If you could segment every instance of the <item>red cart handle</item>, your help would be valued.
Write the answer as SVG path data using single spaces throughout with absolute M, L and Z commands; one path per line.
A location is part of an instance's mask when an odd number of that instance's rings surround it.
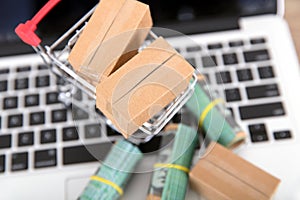
M 49 0 L 40 10 L 31 20 L 26 21 L 26 23 L 25 24 L 21 23 L 15 28 L 15 31 L 16 33 L 21 39 L 25 43 L 35 47 L 39 45 L 41 42 L 41 40 L 35 33 L 36 28 L 37 30 L 37 26 L 42 19 L 48 14 L 48 12 L 52 10 L 52 8 L 56 6 L 56 4 L 60 2 L 60 0 Z

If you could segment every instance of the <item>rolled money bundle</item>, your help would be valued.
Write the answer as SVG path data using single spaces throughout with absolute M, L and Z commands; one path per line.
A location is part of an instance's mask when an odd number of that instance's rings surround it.
M 216 93 L 212 92 L 207 84 L 204 76 L 198 74 L 198 83 L 196 84 L 194 93 L 186 105 L 189 110 L 199 119 L 199 127 L 205 132 L 209 139 L 216 141 L 224 146 L 229 148 L 233 148 L 237 146 L 243 142 L 246 138 L 246 134 L 240 127 L 237 123 L 232 116 L 230 111 L 225 108 L 224 104 L 224 100 L 218 97 Z
M 91 178 L 88 184 L 78 199 L 81 200 L 117 200 L 123 194 L 123 190 L 130 176 L 138 162 L 140 161 L 143 155 L 141 151 L 137 147 L 125 140 L 120 140 L 114 145 L 99 169 L 97 171 Z
M 180 124 L 177 131 L 176 131 L 174 144 L 170 156 L 170 149 L 165 149 L 162 153 L 167 153 L 167 159 L 162 157 L 159 161 L 162 163 L 156 163 L 154 167 L 158 169 L 154 173 L 149 191 L 148 200 L 157 200 L 161 199 L 166 200 L 182 200 L 185 198 L 186 190 L 188 182 L 188 176 L 189 170 L 194 153 L 195 148 L 197 143 L 197 131 L 194 129 L 182 124 Z

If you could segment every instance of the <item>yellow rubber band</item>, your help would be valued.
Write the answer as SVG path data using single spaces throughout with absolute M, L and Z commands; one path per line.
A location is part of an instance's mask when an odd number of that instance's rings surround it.
M 218 104 L 221 103 L 225 102 L 223 101 L 225 100 L 219 98 L 217 99 L 216 99 L 208 104 L 202 113 L 199 120 L 199 127 L 202 128 L 204 121 L 209 112 Z
M 166 168 L 172 168 L 180 170 L 184 172 L 189 173 L 190 170 L 186 167 L 180 165 L 174 164 L 157 163 L 156 163 L 154 166 L 154 168 L 161 168 L 165 167 Z
M 92 176 L 91 179 L 92 180 L 96 181 L 101 182 L 112 187 L 113 188 L 121 195 L 123 195 L 123 191 L 122 188 L 121 188 L 116 184 L 106 179 L 102 178 L 98 176 Z

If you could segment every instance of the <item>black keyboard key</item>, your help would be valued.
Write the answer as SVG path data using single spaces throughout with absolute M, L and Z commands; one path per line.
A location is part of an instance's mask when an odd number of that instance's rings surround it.
M 84 145 L 63 148 L 63 164 L 65 165 L 90 162 L 96 161 L 103 160 L 107 154 L 110 150 L 112 143 L 98 143 L 96 144 L 87 145 L 83 146 Z
M 274 78 L 275 76 L 273 69 L 271 66 L 267 66 L 265 67 L 259 67 L 258 69 L 259 77 L 262 79 Z
M 201 51 L 201 47 L 199 46 L 190 46 L 186 48 L 187 53 L 188 52 L 192 52 Z
M 28 169 L 28 153 L 26 152 L 22 152 L 24 153 L 16 153 L 12 154 L 11 167 L 11 171 L 17 171 L 24 170 Z
M 279 90 L 277 86 L 277 84 L 267 84 L 269 85 L 264 85 L 248 87 L 246 89 L 247 95 L 249 100 L 250 99 L 262 98 L 269 97 L 273 97 L 278 96 L 280 95 Z
M 38 70 L 45 70 L 49 69 L 49 67 L 45 65 L 39 65 L 38 68 Z
M 20 133 L 18 136 L 18 146 L 22 147 L 23 146 L 32 146 L 34 143 L 34 133 L 32 132 L 23 132 L 25 133 Z
M 240 101 L 241 99 L 240 91 L 239 88 L 233 88 L 231 89 L 226 89 L 225 92 L 226 100 L 227 102 Z
M 5 171 L 6 166 L 5 168 L 6 163 L 5 160 L 5 155 L 0 155 L 0 173 L 6 172 Z
M 262 50 L 258 50 L 248 51 L 244 52 L 244 58 L 246 62 L 254 62 L 270 60 L 270 56 L 268 50 L 264 49 Z
M 268 141 L 268 137 L 266 129 L 264 124 L 255 124 L 253 125 L 249 125 L 249 130 L 251 138 L 251 141 L 254 142 L 259 142 Z
M 253 80 L 253 76 L 251 70 L 252 69 L 240 69 L 242 70 L 237 70 L 237 76 L 239 81 L 241 82 L 245 81 L 249 81 Z
M 51 129 L 47 130 L 42 130 L 40 133 L 40 143 L 43 144 L 53 143 L 56 142 L 56 129 Z
M 38 106 L 40 101 L 39 98 L 39 94 L 34 94 L 30 95 L 26 95 L 25 98 L 25 107 Z
M 290 131 L 288 130 L 285 130 L 281 131 L 277 131 L 273 133 L 275 139 L 277 140 L 288 139 L 292 138 L 292 135 Z
M 42 112 L 38 112 L 32 113 L 30 115 L 30 119 L 29 117 L 30 121 L 30 125 L 40 125 L 45 123 L 45 114 L 42 110 Z
M 69 141 L 78 140 L 79 138 L 79 137 L 76 127 L 65 127 L 67 128 L 63 128 L 63 141 Z
M 234 53 L 229 53 L 227 54 L 223 54 L 223 61 L 225 65 L 229 65 L 238 64 L 238 59 L 236 54 Z
M 218 43 L 214 44 L 210 44 L 206 47 L 211 50 L 215 49 L 219 49 L 223 48 L 223 45 L 221 43 Z
M 73 119 L 76 120 L 81 120 L 88 119 L 89 117 L 89 116 L 88 112 L 87 112 L 80 108 L 73 105 L 72 110 Z
M 229 46 L 232 47 L 240 47 L 244 45 L 244 42 L 240 40 L 238 41 L 233 41 L 229 42 Z
M 85 138 L 89 139 L 92 138 L 97 138 L 101 136 L 101 126 L 98 124 L 88 124 L 90 125 L 86 125 L 85 128 Z
M 0 92 L 4 92 L 7 91 L 8 87 L 8 85 L 7 80 L 1 80 L 0 83 Z
M 226 108 L 225 112 L 227 113 L 228 111 L 230 115 L 234 118 L 235 117 L 234 113 L 233 108 L 230 107 Z
M 12 115 L 8 116 L 8 123 L 7 127 L 10 128 L 14 128 L 23 126 L 23 115 L 21 114 L 17 114 L 19 115 Z
M 27 78 L 22 78 L 20 79 L 16 79 L 15 82 L 15 90 L 17 90 L 28 89 L 29 87 L 29 79 Z
M 42 87 L 46 87 L 50 85 L 50 76 L 48 75 L 44 75 L 46 76 L 42 76 L 36 77 L 36 87 L 38 88 Z
M 58 92 L 50 92 L 46 94 L 46 104 L 56 104 L 61 102 L 58 100 L 58 94 L 59 96 Z
M 245 120 L 248 119 L 252 119 L 268 117 L 273 117 L 285 115 L 285 111 L 283 106 L 281 102 L 275 102 L 277 103 L 263 104 L 253 105 L 249 106 L 245 106 L 239 107 L 239 108 L 241 119 Z
M 232 81 L 231 76 L 229 71 L 222 71 L 224 72 L 219 72 L 215 74 L 217 83 L 220 84 L 224 84 L 231 83 Z
M 12 141 L 12 136 L 10 135 L 0 135 L 0 149 L 9 148 L 11 147 Z
M 65 109 L 59 109 L 57 110 L 53 110 L 51 114 L 52 122 L 54 123 L 63 122 L 67 121 L 67 110 Z
M 56 149 L 49 149 L 47 150 L 35 151 L 34 156 L 34 168 L 39 168 L 52 167 L 57 165 L 57 156 Z
M 4 111 L 6 109 L 14 109 L 18 107 L 18 97 L 16 96 L 12 97 L 7 97 L 3 99 L 3 107 Z
M 120 136 L 120 133 L 118 132 L 114 129 L 109 126 L 107 126 L 107 135 L 110 136 Z
M 72 97 L 77 100 L 80 101 L 82 101 L 83 97 L 82 92 L 80 89 L 77 89 L 75 93 L 75 95 L 74 93 Z
M 216 67 L 217 65 L 217 61 L 215 56 L 213 55 L 211 56 L 204 56 L 200 59 L 202 59 L 202 64 L 204 68 L 212 67 Z
M 251 39 L 250 42 L 252 45 L 258 44 L 262 44 L 266 43 L 266 39 L 264 38 L 253 38 L 255 39 Z
M 29 66 L 22 66 L 24 67 L 19 67 L 15 70 L 18 72 L 27 72 L 31 71 L 31 67 Z
M 3 68 L 5 69 L 0 69 L 0 75 L 7 74 L 9 73 L 9 69 L 7 68 Z
M 196 62 L 195 58 L 186 58 L 187 61 L 194 67 L 196 67 Z

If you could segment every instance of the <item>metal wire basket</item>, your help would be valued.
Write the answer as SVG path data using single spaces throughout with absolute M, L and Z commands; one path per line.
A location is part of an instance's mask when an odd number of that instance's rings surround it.
M 30 20 L 23 24 L 19 24 L 15 31 L 21 39 L 26 43 L 32 46 L 35 51 L 41 56 L 46 64 L 55 75 L 65 80 L 65 84 L 64 87 L 60 87 L 60 100 L 67 105 L 74 104 L 80 108 L 88 106 L 71 98 L 73 94 L 70 86 L 78 88 L 88 95 L 92 99 L 96 100 L 96 88 L 89 82 L 77 74 L 75 72 L 73 68 L 67 60 L 69 54 L 73 46 L 86 26 L 88 20 L 95 10 L 96 6 L 87 13 L 67 31 L 52 44 L 43 46 L 41 45 L 41 41 L 34 32 L 38 24 L 42 19 L 60 0 L 49 0 L 41 10 Z M 154 117 L 139 127 L 139 131 L 138 131 L 132 135 L 138 135 L 138 140 L 142 139 L 143 141 L 147 141 L 160 132 L 164 127 L 183 106 L 193 94 L 195 85 L 197 81 L 197 75 L 194 73 L 189 85 L 178 97 Z M 148 37 L 149 40 L 153 40 L 157 38 L 156 34 L 150 31 Z M 108 125 L 114 127 L 110 121 L 103 115 L 101 115 Z M 57 48 L 63 44 L 64 44 L 64 48 Z

